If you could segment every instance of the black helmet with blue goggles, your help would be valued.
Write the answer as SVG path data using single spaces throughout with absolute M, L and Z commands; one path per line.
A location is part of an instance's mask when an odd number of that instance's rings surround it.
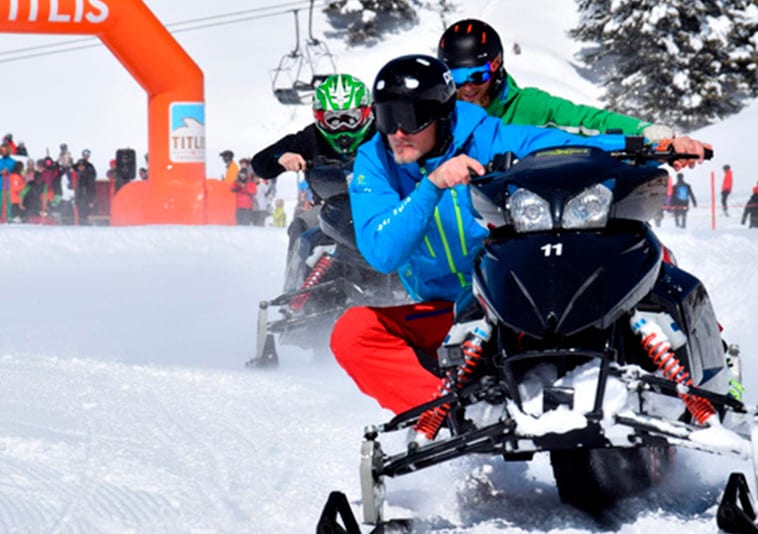
M 491 79 L 496 69 L 492 62 L 486 62 L 484 65 L 468 67 L 453 68 L 451 71 L 453 79 L 457 87 L 460 87 L 467 84 L 482 85 Z

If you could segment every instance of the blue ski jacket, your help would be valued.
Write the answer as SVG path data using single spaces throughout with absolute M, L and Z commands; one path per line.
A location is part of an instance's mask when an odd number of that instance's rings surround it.
M 499 118 L 488 116 L 485 110 L 474 104 L 458 101 L 451 120 L 452 141 L 444 154 L 419 163 L 397 164 L 381 133 L 359 147 L 349 191 L 358 248 L 371 266 L 383 273 L 397 271 L 410 295 L 415 300 L 455 300 L 462 291 L 470 288 L 474 258 L 488 232 L 475 220 L 468 186 L 463 185 L 441 190 L 426 177 L 448 159 L 463 153 L 486 165 L 499 153 L 512 152 L 520 158 L 538 149 L 562 145 L 594 146 L 606 150 L 619 150 L 625 148 L 626 140 L 623 135 L 602 135 L 589 138 L 571 135 L 556 129 L 527 126 L 504 125 Z

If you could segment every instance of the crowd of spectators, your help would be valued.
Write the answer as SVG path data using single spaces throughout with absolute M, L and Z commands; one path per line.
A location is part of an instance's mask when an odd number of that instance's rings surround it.
M 0 210 L 0 218 L 3 222 L 47 224 L 90 224 L 90 219 L 95 203 L 95 182 L 97 178 L 97 172 L 90 160 L 91 150 L 84 148 L 79 158 L 75 160 L 66 144 L 62 142 L 57 158 L 47 155 L 43 158 L 36 159 L 31 157 L 24 143 L 15 144 L 12 134 L 6 134 L 0 145 L 0 174 L 2 178 L 2 206 Z
M 33 158 L 23 142 L 15 143 L 12 133 L 7 133 L 0 144 L 0 175 L 2 188 L 0 198 L 0 222 L 18 223 L 81 225 L 93 224 L 99 214 L 106 218 L 108 207 L 95 206 L 99 202 L 110 202 L 99 197 L 97 193 L 98 172 L 91 161 L 92 152 L 85 147 L 76 160 L 66 143 L 60 143 L 57 158 L 50 155 L 37 159 Z M 220 154 L 227 168 L 221 179 L 228 183 L 235 196 L 237 224 L 245 225 L 285 227 L 287 223 L 283 199 L 276 199 L 276 181 L 261 178 L 255 174 L 249 159 L 243 158 L 235 161 L 233 151 L 225 150 Z M 115 194 L 130 179 L 119 176 L 116 159 L 112 159 L 104 176 L 105 188 L 109 197 Z M 147 153 L 144 166 L 140 167 L 134 179 L 148 180 Z

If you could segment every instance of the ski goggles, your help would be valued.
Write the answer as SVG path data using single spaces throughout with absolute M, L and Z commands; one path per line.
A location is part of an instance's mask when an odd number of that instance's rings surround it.
M 422 101 L 413 103 L 401 101 L 390 101 L 374 104 L 374 112 L 377 130 L 383 134 L 388 135 L 393 134 L 399 129 L 408 134 L 418 133 L 430 125 L 439 115 L 439 105 L 435 103 Z
M 486 64 L 480 66 L 470 67 L 464 67 L 451 69 L 452 76 L 455 84 L 458 88 L 469 83 L 476 85 L 482 85 L 491 79 L 493 71 L 493 67 L 491 62 L 487 62 Z
M 370 114 L 371 110 L 367 107 L 356 108 L 345 110 L 328 111 L 318 110 L 315 112 L 316 118 L 325 129 L 332 131 L 341 131 L 352 130 L 363 124 Z

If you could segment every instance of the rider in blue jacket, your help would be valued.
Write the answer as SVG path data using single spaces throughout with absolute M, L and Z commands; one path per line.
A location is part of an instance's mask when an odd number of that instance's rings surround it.
M 525 126 L 505 126 L 502 122 L 490 120 L 483 108 L 460 100 L 451 114 L 449 139 L 445 141 L 445 148 L 435 155 L 416 162 L 396 165 L 384 134 L 377 134 L 360 148 L 356 159 L 350 193 L 357 241 L 360 251 L 373 267 L 383 272 L 398 271 L 410 295 L 417 301 L 436 299 L 454 300 L 461 290 L 469 285 L 473 259 L 488 231 L 474 220 L 468 186 L 464 183 L 443 189 L 424 178 L 436 170 L 440 165 L 458 154 L 465 154 L 476 161 L 487 163 L 498 153 L 512 152 L 519 157 L 541 148 L 563 145 L 578 144 L 593 146 L 607 150 L 623 149 L 627 139 L 621 135 L 607 135 L 585 138 L 570 135 L 556 129 Z
M 627 139 L 619 134 L 584 138 L 547 128 L 506 125 L 476 105 L 456 101 L 454 78 L 443 62 L 429 56 L 413 55 L 393 59 L 380 70 L 374 83 L 374 115 L 378 133 L 359 148 L 349 192 L 359 250 L 373 267 L 384 272 L 397 271 L 417 304 L 389 307 L 353 307 L 336 322 L 330 344 L 338 363 L 348 372 L 362 391 L 375 398 L 382 406 L 399 413 L 432 399 L 438 385 L 436 351 L 453 323 L 453 300 L 469 290 L 473 260 L 487 232 L 474 220 L 468 186 L 472 172 L 483 176 L 486 164 L 497 154 L 511 152 L 520 158 L 535 150 L 558 145 L 587 145 L 609 150 L 624 149 Z M 685 137 L 673 140 L 676 151 L 703 154 L 703 144 Z

